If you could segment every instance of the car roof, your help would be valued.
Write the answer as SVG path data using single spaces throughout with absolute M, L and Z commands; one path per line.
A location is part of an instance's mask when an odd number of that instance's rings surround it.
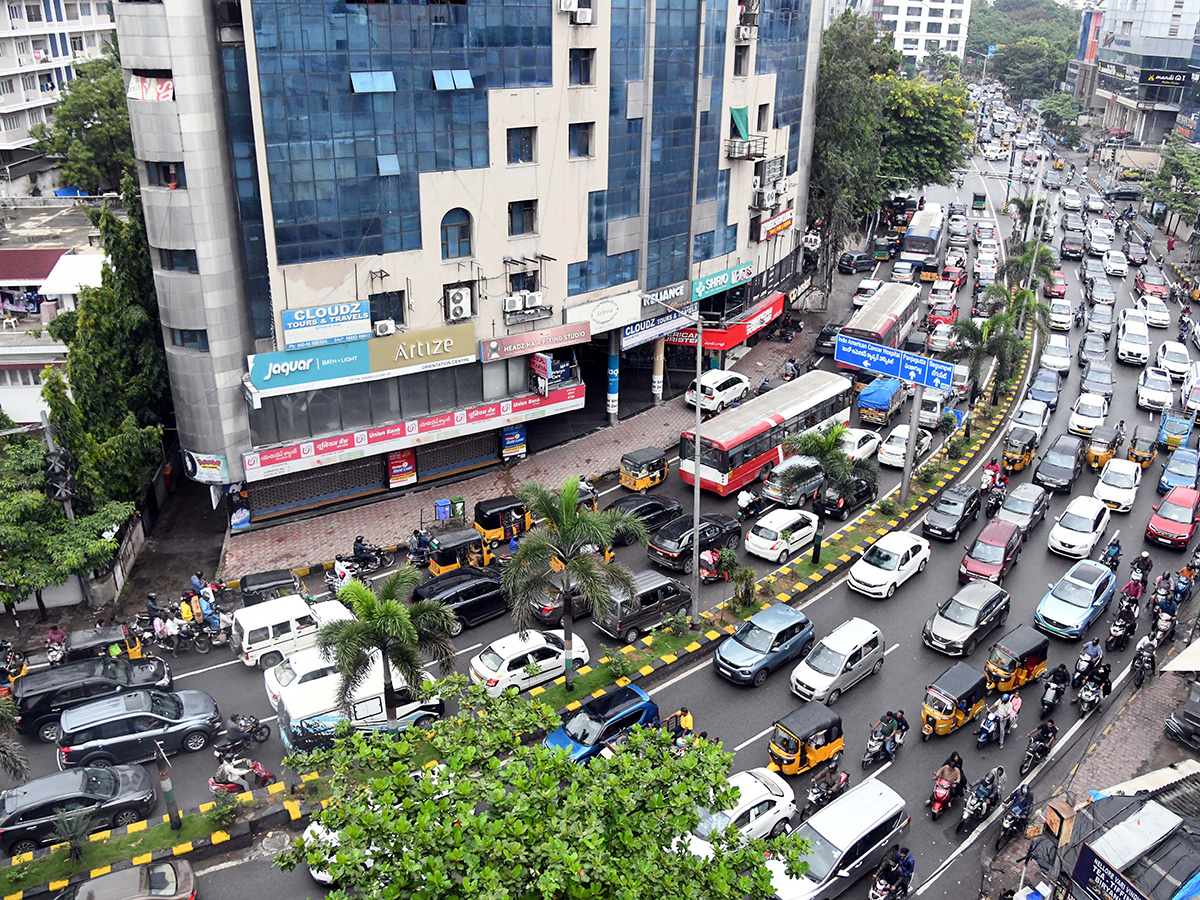
M 904 800 L 899 794 L 879 779 L 869 779 L 856 786 L 810 817 L 807 821 L 810 826 L 840 850 L 845 850 L 884 818 L 904 809 Z
M 13 681 L 13 694 L 18 697 L 26 696 L 99 677 L 104 673 L 106 664 L 110 660 L 95 658 L 66 664 L 29 673 Z M 125 664 L 124 660 L 114 660 L 119 664 Z
M 1062 579 L 1068 579 L 1091 586 L 1097 583 L 1111 573 L 1107 566 L 1095 560 L 1085 559 L 1078 562 L 1064 575 Z
M 987 581 L 972 581 L 961 587 L 954 593 L 953 598 L 964 605 L 973 608 L 980 608 L 999 592 L 997 586 Z
M 881 280 L 872 278 L 861 279 L 858 285 L 859 288 L 866 287 L 880 287 L 885 283 Z
M 792 524 L 806 517 L 801 511 L 783 508 L 779 508 L 771 511 L 757 520 L 756 525 L 760 525 L 766 528 L 778 531 L 784 530 L 785 526 Z
M 1184 486 L 1177 486 L 1170 489 L 1164 499 L 1165 501 L 1170 499 L 1182 505 L 1196 505 L 1200 492 L 1195 489 Z
M 1034 499 L 1040 495 L 1045 495 L 1046 491 L 1041 487 L 1030 482 L 1022 482 L 1012 487 L 1009 492 L 1009 497 L 1017 497 L 1020 499 Z
M 964 482 L 962 483 L 953 483 L 943 491 L 943 497 L 959 499 L 967 499 L 979 490 L 973 485 Z
M 1047 404 L 1043 401 L 1038 400 L 1031 398 L 1022 401 L 1018 408 L 1018 412 L 1025 408 L 1031 408 L 1043 413 L 1047 412 L 1049 408 Z
M 584 703 L 581 708 L 585 709 L 591 714 L 604 719 L 611 718 L 650 700 L 649 695 L 640 688 L 634 685 L 626 685 L 593 698 Z
M 1093 514 L 1106 506 L 1103 501 L 1091 496 L 1082 495 L 1071 499 L 1064 511 L 1073 511 L 1078 513 L 1081 509 Z
M 701 386 L 707 386 L 714 385 L 725 380 L 731 376 L 743 380 L 748 380 L 745 376 L 733 371 L 721 369 L 708 369 L 703 372 L 701 376 Z
M 33 778 L 21 784 L 3 791 L 0 795 L 0 805 L 7 814 L 28 806 L 82 792 L 87 780 L 87 767 L 80 767 Z
M 1068 346 L 1068 340 L 1066 336 L 1061 334 L 1051 334 L 1048 339 L 1047 345 L 1055 345 Z
M 498 581 L 499 577 L 495 572 L 479 567 L 463 566 L 444 574 L 433 577 L 418 586 L 417 590 L 425 597 L 481 579 L 493 581 Z
M 875 543 L 876 546 L 881 546 L 889 550 L 904 549 L 916 545 L 922 545 L 922 540 L 906 531 L 890 531 L 886 534 L 881 536 Z
M 519 632 L 506 635 L 490 643 L 487 649 L 490 649 L 502 657 L 509 657 L 520 651 L 526 651 L 546 645 L 547 641 L 542 632 L 536 631 L 529 631 L 523 635 Z
M 116 717 L 132 713 L 149 711 L 151 707 L 151 691 L 136 691 L 95 700 L 64 710 L 61 716 L 61 723 L 63 732 L 71 732 Z
M 857 648 L 860 644 L 874 635 L 880 633 L 880 629 L 869 621 L 859 617 L 852 617 L 841 624 L 820 640 L 824 645 L 835 652 L 845 653 Z
M 805 624 L 809 622 L 808 617 L 798 610 L 783 603 L 778 603 L 760 611 L 751 616 L 749 620 L 766 631 L 778 632 L 797 623 Z
M 980 532 L 976 539 L 991 544 L 1007 543 L 1014 533 L 1020 531 L 1019 526 L 1015 523 L 999 519 L 993 519 L 986 524 Z

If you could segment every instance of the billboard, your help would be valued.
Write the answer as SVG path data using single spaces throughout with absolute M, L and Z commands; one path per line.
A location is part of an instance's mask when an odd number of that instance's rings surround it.
M 281 316 L 284 346 L 287 350 L 300 349 L 322 345 L 369 339 L 371 335 L 371 325 L 369 305 L 366 301 L 353 301 L 324 306 L 282 311 Z

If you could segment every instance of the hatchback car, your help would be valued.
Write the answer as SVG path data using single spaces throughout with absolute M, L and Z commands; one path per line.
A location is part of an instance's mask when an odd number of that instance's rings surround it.
M 1083 369 L 1087 363 L 1095 359 L 1106 359 L 1108 350 L 1107 346 L 1102 335 L 1094 332 L 1085 334 L 1079 345 L 1077 356 L 1078 366 Z
M 869 675 L 879 674 L 883 666 L 886 654 L 886 643 L 879 629 L 865 619 L 852 616 L 819 641 L 790 674 L 791 691 L 805 701 L 814 701 L 833 706 L 845 691 Z
M 1114 326 L 1114 307 L 1109 303 L 1103 303 L 1093 307 L 1089 314 L 1086 329 L 1087 333 L 1099 334 L 1107 343 L 1112 337 Z
M 974 241 L 977 245 L 984 241 L 995 241 L 997 234 L 995 222 L 989 221 L 981 221 L 976 223 L 973 236 Z
M 781 776 L 765 767 L 760 767 L 730 775 L 728 780 L 731 787 L 737 790 L 738 799 L 732 809 L 717 811 L 701 808 L 699 822 L 693 833 L 691 844 L 692 851 L 705 856 L 711 849 L 710 840 L 723 832 L 732 824 L 742 838 L 748 840 L 773 838 L 787 831 L 789 820 L 796 814 L 796 799 L 793 789 Z
M 931 556 L 931 546 L 929 540 L 901 531 L 892 531 L 880 537 L 849 570 L 848 584 L 851 589 L 870 596 L 880 598 L 893 596 L 898 587 L 914 575 L 924 570 Z
M 1138 271 L 1135 277 L 1135 287 L 1137 292 L 1141 294 L 1152 294 L 1164 299 L 1169 298 L 1169 284 L 1161 268 L 1156 265 L 1143 265 Z
M 627 512 L 642 522 L 648 531 L 652 533 L 662 526 L 683 514 L 682 504 L 672 497 L 632 494 L 623 496 L 605 506 L 605 510 L 621 510 Z M 614 536 L 616 542 L 626 545 L 632 544 L 637 538 L 630 532 L 618 531 Z
M 1147 260 L 1147 254 L 1143 244 L 1139 242 L 1126 240 L 1122 246 L 1122 250 L 1131 266 L 1139 266 L 1144 264 Z
M 95 828 L 123 827 L 146 818 L 156 805 L 155 784 L 144 767 L 121 765 L 109 767 L 82 767 L 35 778 L 0 793 L 0 845 L 7 856 L 19 855 L 56 842 L 56 815 L 61 811 L 73 816 L 84 815 L 95 818 Z
M 1011 602 L 1008 592 L 997 586 L 984 581 L 974 581 L 962 587 L 940 605 L 924 626 L 922 637 L 926 646 L 950 656 L 971 656 L 978 644 L 993 630 L 1005 624 L 1009 615 Z
M 1088 211 L 1102 214 L 1105 210 L 1105 202 L 1103 198 L 1094 193 L 1089 193 L 1086 198 L 1086 207 Z
M 913 263 L 903 260 L 899 260 L 893 265 L 891 279 L 894 282 L 904 284 L 913 284 L 916 277 L 916 271 Z
M 451 636 L 458 636 L 467 625 L 471 627 L 506 613 L 508 608 L 497 570 L 471 566 L 464 566 L 428 580 L 418 586 L 412 593 L 413 600 L 430 600 L 442 603 L 454 613 L 455 619 L 450 631 Z
M 1077 190 L 1070 188 L 1064 188 L 1061 192 L 1059 200 L 1059 205 L 1065 210 L 1078 211 L 1082 210 L 1083 204 L 1082 200 Z
M 861 307 L 878 292 L 885 282 L 878 279 L 863 279 L 858 285 L 852 298 L 852 304 L 856 307 Z
M 1041 368 L 1036 373 L 1029 387 L 1027 398 L 1042 403 L 1053 412 L 1057 407 L 1062 386 L 1062 375 L 1050 368 Z
M 896 467 L 904 467 L 904 457 L 909 437 L 910 425 L 897 425 L 881 445 L 877 453 L 877 459 L 880 465 Z M 914 459 L 920 460 L 930 449 L 932 444 L 932 435 L 930 431 L 923 429 L 918 429 L 914 454 Z
M 1034 624 L 1038 629 L 1063 638 L 1079 639 L 1093 622 L 1100 618 L 1111 602 L 1116 588 L 1116 576 L 1105 564 L 1094 560 L 1080 560 L 1056 583 L 1048 585 L 1049 590 L 1039 602 L 1034 614 Z
M 1186 548 L 1194 535 L 1200 502 L 1200 491 L 1190 487 L 1175 487 L 1170 490 L 1159 504 L 1155 506 L 1145 530 L 1145 539 L 1176 548 Z
M 647 546 L 647 555 L 656 564 L 691 574 L 693 568 L 693 536 L 696 530 L 693 526 L 693 517 L 689 514 L 685 514 L 670 522 L 654 534 Z M 699 530 L 700 552 L 719 549 L 723 547 L 735 548 L 741 540 L 741 527 L 737 520 L 725 514 L 706 514 L 701 516 Z
M 587 700 L 576 710 L 568 714 L 561 727 L 545 737 L 543 744 L 553 750 L 564 750 L 574 762 L 585 762 L 598 755 L 606 743 L 634 726 L 650 727 L 659 724 L 659 709 L 644 690 L 634 685 L 626 685 Z
M 1118 512 L 1130 512 L 1136 499 L 1143 471 L 1141 465 L 1129 459 L 1113 458 L 1105 464 L 1093 493 L 1094 497 L 1104 503 L 1111 509 Z
M 1093 258 L 1086 258 L 1081 260 L 1078 272 L 1080 282 L 1085 286 L 1085 293 L 1090 282 L 1097 279 L 1106 279 L 1102 262 Z
M 1026 482 L 1012 486 L 1000 509 L 996 515 L 996 519 L 1012 522 L 1020 528 L 1023 534 L 1027 537 L 1033 528 L 1045 519 L 1049 506 L 1049 498 L 1046 490 L 1037 485 Z
M 1173 381 L 1181 381 L 1186 375 L 1191 364 L 1191 360 L 1186 347 L 1177 341 L 1165 341 L 1160 344 L 1155 357 L 1155 365 L 1167 371 Z
M 1195 488 L 1200 486 L 1200 451 L 1187 447 L 1180 447 L 1172 451 L 1169 461 L 1163 463 L 1163 472 L 1160 478 L 1156 489 L 1159 494 L 1165 494 L 1174 487 L 1182 487 Z
M 944 353 L 954 349 L 957 344 L 957 340 L 952 326 L 944 323 L 938 323 L 929 331 L 926 342 L 926 351 L 931 354 Z
M 1158 367 L 1149 367 L 1143 371 L 1139 377 L 1137 396 L 1137 405 L 1142 408 L 1161 411 L 1172 403 L 1174 394 L 1172 384 L 1169 373 Z
M 957 541 L 964 527 L 977 519 L 981 505 L 981 493 L 978 487 L 967 483 L 956 483 L 948 487 L 934 504 L 924 521 L 922 528 L 924 535 L 944 540 Z
M 1110 523 L 1110 510 L 1106 504 L 1094 497 L 1081 496 L 1073 498 L 1051 529 L 1048 536 L 1048 546 L 1051 551 L 1070 558 L 1080 559 L 1090 556 L 1106 532 Z
M 959 266 L 952 266 L 948 265 L 942 270 L 941 279 L 951 284 L 956 292 L 963 287 L 966 282 L 968 275 L 965 269 Z
M 1134 308 L 1143 312 L 1148 325 L 1155 328 L 1168 328 L 1171 323 L 1171 314 L 1163 298 L 1151 294 L 1137 296 L 1134 300 Z
M 520 692 L 554 679 L 565 673 L 567 654 L 562 630 L 510 634 L 492 642 L 470 661 L 468 675 L 472 681 L 483 686 L 490 697 L 497 697 L 507 691 Z M 571 657 L 573 669 L 577 670 L 589 662 L 590 652 L 585 642 L 577 634 L 572 637 Z
M 58 765 L 62 769 L 84 766 L 142 762 L 156 757 L 158 746 L 169 756 L 181 751 L 198 752 L 219 734 L 223 726 L 219 708 L 212 696 L 200 691 L 189 690 L 177 692 L 140 691 L 92 701 L 64 711 L 61 718 L 62 733 L 58 750 Z
M 1000 584 L 1011 569 L 1019 560 L 1024 538 L 1021 529 L 1013 523 L 995 519 L 986 523 L 974 541 L 966 546 L 966 552 L 959 566 L 959 582 L 963 584 L 973 580 L 982 580 Z
M 836 337 L 844 326 L 844 323 L 830 323 L 823 326 L 817 337 L 814 349 L 816 353 L 827 355 L 834 355 L 836 348 Z
M 758 520 L 745 535 L 744 546 L 748 553 L 782 565 L 790 556 L 812 542 L 816 532 L 817 518 L 814 514 L 797 510 L 775 509 Z
M 736 683 L 760 687 L 772 671 L 807 655 L 814 645 L 814 629 L 810 620 L 801 612 L 785 604 L 775 604 L 758 612 L 736 627 L 732 634 L 714 650 L 713 666 L 720 676 Z
M 1103 263 L 1107 275 L 1112 276 L 1124 277 L 1128 275 L 1129 265 L 1124 253 L 1119 250 L 1110 250 L 1104 254 Z
M 1094 429 L 1103 425 L 1108 411 L 1108 401 L 1098 394 L 1084 393 L 1079 396 L 1071 408 L 1071 412 L 1068 422 L 1068 433 L 1077 435 L 1088 436 Z
M 1115 379 L 1112 366 L 1107 360 L 1097 360 L 1088 364 L 1083 370 L 1080 389 L 1081 393 L 1089 393 L 1098 395 L 1107 401 L 1111 401 L 1115 390 Z
M 1033 475 L 1033 483 L 1052 491 L 1071 491 L 1075 481 L 1083 470 L 1085 447 L 1083 439 L 1075 436 L 1063 434 L 1056 437 L 1039 460 Z
M 839 272 L 846 274 L 851 274 L 863 271 L 871 271 L 875 266 L 875 261 L 870 254 L 860 251 L 847 251 L 842 254 L 837 265 Z
M 847 520 L 852 512 L 866 505 L 878 496 L 877 484 L 872 480 L 860 477 L 853 479 L 845 485 L 838 485 L 831 482 L 826 484 L 818 497 L 814 502 L 814 508 L 825 516 L 838 518 L 843 521 Z
M 1047 339 L 1046 344 L 1042 351 L 1041 368 L 1062 374 L 1069 372 L 1071 365 L 1070 339 L 1064 334 L 1050 334 Z
M 195 877 L 191 866 L 184 858 L 157 861 L 98 876 L 67 887 L 64 891 L 55 895 L 54 900 L 196 900 L 197 894 Z
M 751 385 L 748 377 L 739 373 L 718 369 L 709 369 L 702 374 L 700 380 L 701 393 L 700 398 L 700 407 L 703 411 L 720 412 L 732 404 L 748 399 L 751 391 Z M 697 401 L 696 381 L 694 378 L 685 394 L 685 403 L 690 406 L 695 406 Z
M 1073 324 L 1074 314 L 1070 304 L 1062 300 L 1056 300 L 1049 303 L 1048 318 L 1048 325 L 1051 330 L 1070 331 Z
M 1027 428 L 1035 432 L 1039 443 L 1044 436 L 1050 420 L 1050 411 L 1048 406 L 1043 402 L 1036 400 L 1026 399 L 1017 408 L 1006 432 L 1010 432 L 1019 427 Z
M 862 460 L 869 459 L 878 449 L 882 440 L 879 433 L 871 430 L 858 428 L 847 428 L 838 442 L 838 449 L 850 460 Z
M 1065 298 L 1067 285 L 1065 276 L 1061 270 L 1056 270 L 1051 273 L 1050 278 L 1046 280 L 1043 290 L 1045 298 Z

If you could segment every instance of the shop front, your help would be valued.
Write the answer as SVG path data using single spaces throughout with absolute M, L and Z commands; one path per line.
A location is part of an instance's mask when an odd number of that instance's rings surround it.
M 727 368 L 732 361 L 729 357 L 730 352 L 744 344 L 755 342 L 760 332 L 783 313 L 786 295 L 780 291 L 775 291 L 743 313 L 739 320 L 727 323 L 720 327 L 710 327 L 706 324 L 703 330 L 703 343 L 704 367 L 714 369 Z M 675 332 L 666 336 L 666 367 L 670 370 L 694 372 L 697 332 L 693 326 Z

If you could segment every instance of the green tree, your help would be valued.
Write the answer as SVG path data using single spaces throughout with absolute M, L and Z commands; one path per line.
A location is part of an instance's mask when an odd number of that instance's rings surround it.
M 1066 94 L 1059 92 L 1051 92 L 1042 99 L 1039 109 L 1043 121 L 1048 129 L 1055 134 L 1059 134 L 1068 126 L 1076 124 L 1082 112 L 1082 108 L 1076 99 Z
M 930 83 L 921 78 L 908 80 L 889 75 L 879 79 L 885 90 L 882 112 L 881 135 L 883 139 L 882 176 L 888 184 L 916 188 L 929 184 L 949 183 L 955 170 L 963 165 L 973 133 L 971 122 L 972 108 L 962 81 L 956 78 L 947 78 L 939 83 Z
M 17 781 L 28 778 L 30 770 L 24 750 L 14 735 L 16 728 L 16 708 L 12 701 L 7 698 L 0 698 L 0 771 L 8 775 L 12 780 Z
M 1014 43 L 1002 46 L 997 50 L 988 70 L 1004 83 L 1025 97 L 1040 98 L 1054 90 L 1064 73 L 1067 57 L 1061 49 L 1054 47 L 1043 37 L 1026 37 Z
M 806 456 L 816 460 L 829 483 L 842 488 L 856 478 L 863 478 L 872 484 L 878 484 L 878 465 L 872 460 L 860 459 L 850 460 L 841 448 L 841 441 L 849 427 L 839 422 L 816 429 L 812 429 L 788 435 L 784 443 L 784 454 Z M 793 466 L 783 472 L 784 487 L 791 488 L 811 477 L 812 473 L 800 467 Z
M 426 657 L 432 659 L 444 674 L 452 671 L 456 656 L 450 634 L 461 630 L 461 624 L 450 609 L 439 601 L 423 600 L 405 602 L 422 580 L 419 571 L 409 563 L 394 570 L 384 581 L 377 593 L 357 579 L 350 580 L 338 591 L 338 599 L 354 612 L 356 618 L 337 621 L 321 626 L 317 644 L 333 663 L 339 677 L 337 695 L 339 706 L 349 712 L 357 692 L 378 665 L 382 672 L 387 729 L 394 733 L 398 727 L 397 706 L 393 672 L 399 676 L 410 690 L 418 693 L 427 677 L 424 670 Z
M 663 730 L 635 727 L 619 752 L 583 765 L 527 735 L 553 731 L 561 724 L 548 704 L 506 696 L 489 700 L 478 687 L 460 694 L 461 712 L 436 722 L 419 741 L 407 731 L 397 741 L 377 734 L 347 733 L 332 749 L 309 754 L 303 763 L 329 773 L 330 803 L 313 818 L 338 840 L 299 839 L 277 860 L 286 870 L 304 862 L 326 870 L 337 886 L 333 897 L 376 896 L 384 883 L 389 897 L 476 900 L 480 897 L 597 899 L 628 897 L 682 900 L 766 900 L 774 895 L 773 869 L 798 877 L 806 870 L 806 846 L 795 834 L 741 842 L 733 827 L 709 834 L 713 853 L 699 856 L 686 850 L 703 808 L 728 810 L 736 800 L 728 779 L 732 757 L 715 744 L 697 739 L 682 756 L 672 751 L 672 736 Z M 428 745 L 440 767 L 422 771 L 417 749 Z M 444 684 L 437 689 L 443 697 L 453 692 Z
M 624 510 L 614 509 L 597 512 L 579 503 L 579 478 L 572 476 L 555 492 L 533 481 L 522 484 L 517 493 L 540 526 L 523 535 L 516 552 L 501 571 L 501 582 L 510 607 L 513 622 L 523 634 L 531 627 L 533 606 L 550 600 L 561 607 L 566 661 L 566 690 L 573 691 L 575 666 L 573 626 L 575 598 L 580 598 L 596 618 L 605 615 L 613 595 L 633 597 L 633 575 L 616 561 L 601 558 L 606 548 L 613 548 L 619 540 L 627 543 L 647 541 L 649 535 L 643 522 Z M 687 560 L 687 571 L 691 571 L 691 559 Z
M 93 195 L 119 189 L 123 178 L 134 170 L 133 146 L 124 80 L 118 56 L 110 43 L 102 57 L 73 65 L 76 78 L 67 82 L 51 123 L 34 125 L 30 130 L 37 151 L 63 158 L 61 169 L 64 182 Z
M 1172 229 L 1179 220 L 1195 225 L 1200 207 L 1200 150 L 1195 149 L 1177 133 L 1169 132 L 1160 151 L 1162 165 L 1146 187 L 1147 200 L 1165 205 L 1169 216 L 1175 217 L 1176 222 L 1168 225 Z
M 997 0 L 994 4 L 984 0 L 973 0 L 968 34 L 966 40 L 966 56 L 982 65 L 989 46 L 1002 46 L 1016 43 L 1026 37 L 1042 37 L 1061 55 L 1063 63 L 1073 55 L 1078 39 L 1081 17 L 1079 12 L 1053 0 Z M 1005 81 L 1017 99 L 1040 97 L 1044 94 L 1028 92 L 1024 84 Z M 989 61 L 988 74 L 994 74 L 993 61 Z

